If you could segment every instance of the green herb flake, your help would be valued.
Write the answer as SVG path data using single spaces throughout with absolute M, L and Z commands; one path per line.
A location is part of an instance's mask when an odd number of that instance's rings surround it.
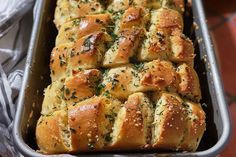
M 104 138 L 106 142 L 110 142 L 112 140 L 112 136 L 111 138 L 110 133 L 105 134 L 105 137 Z
M 72 23 L 73 26 L 78 26 L 80 23 L 80 19 L 75 19 Z
M 108 97 L 106 98 L 110 98 L 110 94 L 109 91 L 105 91 L 103 94 L 103 96 Z
M 106 87 L 105 84 L 101 83 L 102 84 L 99 84 L 96 90 L 96 95 L 99 95 L 104 88 Z

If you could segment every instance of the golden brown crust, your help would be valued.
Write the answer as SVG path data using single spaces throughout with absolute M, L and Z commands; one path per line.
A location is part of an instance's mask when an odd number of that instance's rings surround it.
M 154 61 L 144 64 L 143 70 L 141 72 L 142 77 L 141 78 L 141 83 L 142 87 L 151 90 L 162 90 L 167 89 L 173 91 L 175 91 L 178 82 L 176 73 L 174 68 L 171 62 L 165 61 L 154 60 Z
M 104 67 L 115 67 L 120 65 L 127 64 L 130 62 L 130 58 L 134 56 L 136 54 L 137 50 L 138 47 L 144 32 L 143 29 L 128 29 L 121 32 L 117 42 L 116 40 L 115 44 L 105 53 L 103 64 Z
M 153 27 L 156 27 L 157 30 L 164 30 L 169 35 L 171 35 L 182 34 L 183 30 L 183 21 L 182 17 L 180 13 L 174 10 L 165 8 L 162 8 L 158 10 L 153 12 L 153 13 L 151 21 L 153 21 L 154 25 Z M 151 27 L 150 29 L 152 29 Z
M 93 97 L 70 107 L 68 113 L 69 121 L 69 125 L 72 131 L 71 140 L 72 138 L 72 146 L 74 151 L 84 152 L 101 150 L 105 147 L 107 142 L 109 142 L 109 135 L 112 129 L 113 123 L 117 113 L 120 107 L 120 102 L 114 99 L 110 99 L 105 97 Z
M 66 43 L 68 44 L 61 44 L 61 45 L 56 47 L 52 50 L 50 62 L 51 76 L 52 81 L 60 80 L 65 78 L 66 77 L 66 73 L 68 61 L 68 55 L 71 50 L 72 44 L 70 43 Z
M 143 92 L 152 91 L 165 90 L 176 91 L 178 81 L 176 71 L 171 63 L 172 62 L 155 60 L 144 64 L 136 65 L 129 65 L 123 66 L 116 68 L 111 69 L 104 78 L 102 84 L 104 85 L 103 92 L 103 93 L 106 92 L 119 99 L 127 99 L 130 94 L 137 92 Z
M 182 15 L 184 13 L 185 9 L 185 4 L 184 0 L 162 0 L 162 5 L 161 3 L 162 7 L 165 7 L 173 9 L 179 11 Z
M 196 151 L 206 128 L 206 124 L 205 120 L 206 118 L 205 113 L 202 108 L 200 104 L 188 101 L 183 104 L 186 106 L 188 112 L 188 116 L 187 120 L 188 120 L 187 126 L 184 137 L 180 146 L 180 148 L 181 150 Z
M 98 139 L 101 138 L 101 134 L 99 132 L 99 125 L 98 127 L 99 115 L 101 114 L 100 109 L 101 111 L 101 106 L 99 102 L 90 102 L 90 104 L 83 105 L 77 106 L 72 109 L 69 109 L 69 124 L 71 128 L 72 132 L 71 139 L 72 137 L 72 145 L 74 150 L 82 152 L 83 151 L 88 151 L 96 149 L 97 150 L 101 149 L 102 146 L 100 142 L 102 142 Z
M 180 81 L 178 89 L 178 91 L 180 94 L 193 100 L 199 102 L 201 98 L 201 93 L 199 81 L 196 71 L 191 67 L 184 63 L 179 66 L 178 65 L 177 72 L 178 76 Z
M 144 42 L 144 43 L 140 52 L 138 55 L 138 60 L 141 61 L 150 61 L 156 59 L 167 59 L 169 56 L 171 51 L 170 50 L 170 42 L 168 36 L 166 32 L 162 30 L 152 29 L 154 30 L 149 30 L 151 31 L 147 33 L 147 38 Z
M 97 14 L 95 15 L 87 15 L 78 19 L 75 19 L 62 25 L 62 26 L 59 31 L 58 35 L 56 39 L 56 45 L 59 45 L 64 43 L 73 42 L 73 43 L 85 36 L 101 31 L 105 31 L 107 26 L 111 23 L 111 18 L 109 14 Z
M 66 153 L 83 153 L 95 151 L 139 150 L 144 149 L 196 151 L 206 127 L 205 114 L 199 103 L 195 103 L 200 101 L 201 94 L 198 76 L 193 68 L 194 60 L 194 50 L 193 43 L 183 35 L 183 20 L 182 15 L 184 8 L 184 0 L 178 0 L 58 0 L 54 21 L 59 31 L 56 41 L 56 47 L 52 50 L 50 63 L 52 84 L 45 91 L 45 95 L 42 106 L 41 116 L 36 127 L 36 139 L 41 152 L 49 154 Z
M 41 116 L 39 120 L 38 121 L 36 129 L 36 137 L 37 143 L 39 147 L 41 152 L 49 154 L 63 153 L 71 151 L 70 148 L 70 141 L 65 141 L 65 137 L 62 136 L 66 134 L 62 132 L 66 132 L 69 134 L 68 130 L 67 129 L 67 113 L 65 110 L 55 111 L 52 115 L 46 116 Z
M 145 28 L 145 26 L 149 18 L 148 13 L 147 15 L 144 9 L 145 8 L 139 7 L 129 7 L 124 13 L 120 21 L 119 27 L 120 31 L 127 29 L 133 28 L 136 27 L 141 28 Z
M 76 72 L 71 76 L 66 78 L 64 85 L 65 85 L 64 88 L 63 94 L 68 105 L 73 105 L 74 103 L 90 97 L 91 97 L 96 94 L 96 88 L 100 79 L 101 79 L 101 74 L 99 70 L 95 69 L 90 69 L 92 70 L 87 70 Z
M 184 0 L 173 0 L 174 4 L 173 10 L 174 9 L 175 9 L 179 11 L 179 12 L 183 14 L 185 10 L 185 4 Z
M 80 38 L 84 36 L 88 35 L 94 32 L 101 31 L 105 31 L 106 27 L 107 26 L 111 23 L 111 19 L 110 14 L 98 14 L 94 15 L 88 15 L 79 19 L 81 20 L 79 25 L 78 32 L 78 38 Z
M 104 9 L 103 8 L 100 3 L 96 0 L 89 0 L 86 2 L 84 2 L 80 0 L 58 0 L 57 2 L 57 6 L 55 12 L 55 17 L 54 22 L 58 29 L 65 23 L 72 20 L 73 19 L 85 16 L 85 15 L 92 14 L 99 12 L 100 12 Z
M 55 81 L 46 88 L 44 92 L 44 99 L 42 105 L 42 109 L 41 114 L 43 115 L 47 115 L 51 114 L 56 111 L 59 110 L 60 110 L 66 107 L 66 105 L 62 97 L 61 90 L 62 92 L 63 87 L 63 83 L 60 81 Z
M 155 148 L 167 150 L 178 150 L 179 148 L 179 144 L 180 144 L 183 137 L 187 122 L 186 118 L 187 114 L 186 110 L 182 104 L 183 102 L 181 98 L 174 94 L 166 93 L 160 93 L 160 98 L 157 103 L 156 108 L 154 115 L 153 138 L 153 147 Z
M 193 60 L 195 56 L 194 51 L 194 47 L 192 41 L 183 35 L 175 35 L 170 37 L 171 44 L 171 48 L 172 54 L 170 58 L 171 61 L 179 63 L 182 62 L 188 62 L 186 63 L 193 61 Z
M 142 93 L 137 93 L 130 95 L 128 99 L 118 114 L 116 121 L 114 125 L 113 136 L 111 147 L 113 149 L 120 150 L 118 149 L 125 150 L 130 150 L 140 148 L 138 149 L 143 148 L 148 144 L 150 137 L 150 127 L 152 119 L 152 107 L 150 102 L 148 98 Z
M 79 39 L 74 45 L 72 48 L 68 62 L 68 70 L 71 71 L 77 71 L 81 69 L 86 69 L 97 68 L 99 67 L 101 63 L 106 49 L 105 48 L 105 42 L 110 40 L 110 39 L 109 35 L 103 32 L 96 32 L 92 34 Z
M 177 11 L 165 8 L 160 8 L 162 9 L 155 10 L 151 12 L 151 22 L 150 20 L 151 25 L 148 33 L 147 34 L 147 39 L 145 40 L 141 50 L 139 54 L 138 55 L 138 60 L 143 61 L 150 61 L 156 59 L 164 59 L 164 60 L 168 59 L 171 54 L 171 44 L 170 35 L 178 35 L 182 34 L 183 28 L 183 23 L 181 15 L 177 12 Z

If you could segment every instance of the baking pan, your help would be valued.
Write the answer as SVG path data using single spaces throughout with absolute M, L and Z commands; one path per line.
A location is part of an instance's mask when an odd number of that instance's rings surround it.
M 185 16 L 185 34 L 191 38 L 194 42 L 196 51 L 195 68 L 199 76 L 203 98 L 201 102 L 206 113 L 206 121 L 207 127 L 198 149 L 196 152 L 164 152 L 152 151 L 122 152 L 116 152 L 103 154 L 99 153 L 87 154 L 77 154 L 83 156 L 102 156 L 122 155 L 137 156 L 216 156 L 223 148 L 228 140 L 230 132 L 230 122 L 224 96 L 220 78 L 214 53 L 206 23 L 205 22 L 205 16 L 201 0 L 192 0 L 192 7 L 186 7 L 189 16 Z M 56 0 L 38 0 L 38 9 L 37 16 L 35 20 L 27 59 L 25 72 L 21 92 L 19 97 L 17 113 L 15 119 L 13 133 L 15 145 L 20 152 L 25 156 L 30 156 L 34 157 L 43 156 L 37 150 L 37 145 L 35 139 L 35 131 L 36 123 L 40 115 L 42 101 L 43 99 L 43 90 L 50 82 L 50 76 L 49 63 L 50 53 L 54 45 L 55 39 L 57 32 L 53 22 Z M 66 156 L 64 155 L 56 155 L 59 156 Z

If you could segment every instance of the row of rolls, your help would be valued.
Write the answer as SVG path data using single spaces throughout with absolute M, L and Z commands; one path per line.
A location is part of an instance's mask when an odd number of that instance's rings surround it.
M 42 115 L 38 122 L 36 131 L 37 141 L 41 151 L 45 153 L 70 153 L 96 151 L 129 150 L 142 150 L 149 149 L 183 151 L 195 151 L 197 148 L 205 130 L 205 114 L 200 104 L 182 98 L 175 93 L 165 92 L 152 93 L 152 99 L 141 91 L 128 96 L 127 101 L 121 101 L 109 95 L 104 94 L 98 96 L 94 96 L 85 100 L 67 105 L 62 104 L 66 102 L 55 102 L 55 106 L 60 106 L 60 109 L 48 114 Z M 48 109 L 41 112 L 48 113 Z M 48 103 L 44 101 L 44 106 Z M 53 110 L 55 108 L 51 106 Z M 52 88 L 51 90 L 56 90 Z

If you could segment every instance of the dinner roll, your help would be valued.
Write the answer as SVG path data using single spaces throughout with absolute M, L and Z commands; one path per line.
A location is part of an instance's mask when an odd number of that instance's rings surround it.
M 67 115 L 67 111 L 65 110 L 60 110 L 53 112 L 51 115 L 41 116 L 39 120 L 38 121 L 36 128 L 36 140 L 41 152 L 48 154 L 55 154 L 62 153 L 71 152 L 71 147 L 70 132 L 68 126 Z
M 183 105 L 183 101 L 178 95 L 170 93 L 162 92 L 161 94 L 160 92 L 160 97 L 157 102 L 155 111 L 154 116 L 153 128 L 152 137 L 152 143 L 153 147 L 162 150 L 178 150 L 182 140 L 184 136 L 185 130 L 187 126 L 187 113 L 185 108 Z
M 73 19 L 85 16 L 86 15 L 91 14 L 98 13 L 104 10 L 104 7 L 96 0 L 85 0 L 87 1 L 79 0 L 58 0 L 57 2 L 57 6 L 55 10 L 54 22 L 57 28 L 60 29 L 61 26 L 65 23 L 72 20 Z
M 82 100 L 93 96 L 96 94 L 96 90 L 98 83 L 101 78 L 101 74 L 99 70 L 95 69 L 92 69 L 88 70 L 83 70 L 75 73 L 71 76 L 66 78 L 64 85 L 63 91 L 63 95 L 65 98 L 66 102 L 68 105 L 72 105 L 77 102 Z
M 153 120 L 153 107 L 150 101 L 146 95 L 142 93 L 136 93 L 131 95 L 130 95 L 128 99 L 120 110 L 115 121 L 114 127 L 112 135 L 112 139 L 111 148 L 117 150 L 123 150 L 142 149 L 146 147 L 150 144 L 151 136 L 151 124 Z
M 201 98 L 201 93 L 199 81 L 196 71 L 191 67 L 185 63 L 182 64 L 177 67 L 177 72 L 180 82 L 178 89 L 178 92 L 182 95 L 192 100 L 199 102 Z
M 112 22 L 109 14 L 96 14 L 94 15 L 87 15 L 80 18 L 74 19 L 62 25 L 62 26 L 59 31 L 58 35 L 56 39 L 56 45 L 59 45 L 64 43 L 73 42 L 71 43 L 78 42 L 76 41 L 83 37 L 94 33 L 95 32 L 104 31 L 106 30 L 108 25 Z
M 71 135 L 73 150 L 77 152 L 81 152 L 94 151 L 102 150 L 108 145 L 111 140 L 111 136 L 110 134 L 112 130 L 113 125 L 121 105 L 120 101 L 109 97 L 102 96 L 98 97 L 96 96 L 81 102 L 69 107 L 68 114 L 70 130 L 72 131 Z

